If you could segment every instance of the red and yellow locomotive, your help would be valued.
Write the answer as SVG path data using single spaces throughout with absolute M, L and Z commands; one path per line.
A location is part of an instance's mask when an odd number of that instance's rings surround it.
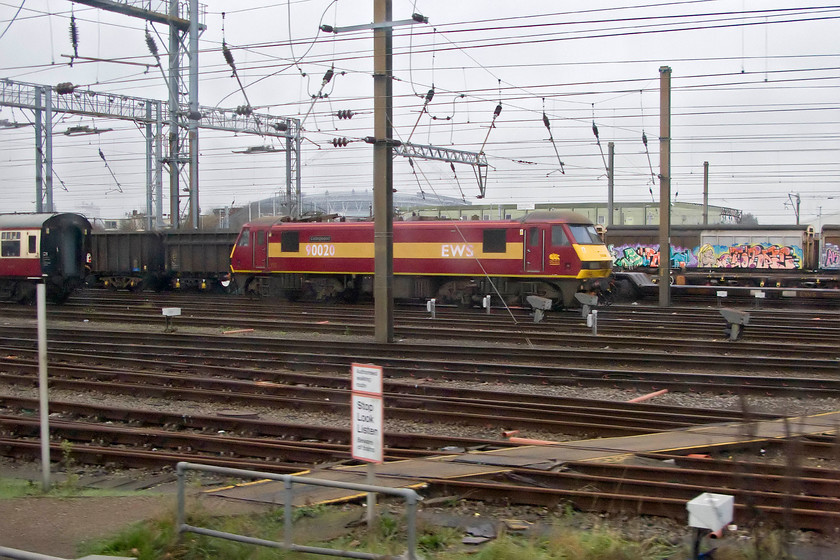
M 507 304 L 520 304 L 527 295 L 540 295 L 565 306 L 573 305 L 575 292 L 589 289 L 611 273 L 612 261 L 610 254 L 591 222 L 586 217 L 570 212 L 534 212 L 519 220 L 491 221 L 414 221 L 394 222 L 393 244 L 394 298 L 406 300 L 436 298 L 439 302 L 469 305 L 479 302 L 486 295 L 504 299 Z M 247 292 L 297 299 L 350 301 L 373 294 L 374 254 L 374 224 L 370 222 L 252 222 L 244 226 L 231 253 L 231 268 L 239 285 Z

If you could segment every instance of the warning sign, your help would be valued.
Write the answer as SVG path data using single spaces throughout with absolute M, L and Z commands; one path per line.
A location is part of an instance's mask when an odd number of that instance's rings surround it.
M 352 393 L 362 393 L 382 396 L 383 376 L 383 371 L 381 366 L 354 363 L 351 366 L 352 388 Z
M 376 463 L 383 463 L 383 397 L 369 396 L 352 393 L 352 419 L 351 423 L 352 437 L 352 456 L 356 459 Z

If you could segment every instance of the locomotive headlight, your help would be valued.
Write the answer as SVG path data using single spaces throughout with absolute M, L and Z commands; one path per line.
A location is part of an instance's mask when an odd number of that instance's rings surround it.
M 612 268 L 612 261 L 583 261 L 581 264 L 581 268 L 584 270 L 597 270 L 608 269 Z

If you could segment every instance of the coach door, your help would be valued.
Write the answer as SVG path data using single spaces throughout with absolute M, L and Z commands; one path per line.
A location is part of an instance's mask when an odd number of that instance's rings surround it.
M 255 269 L 265 269 L 267 265 L 267 233 L 265 229 L 258 229 L 252 232 L 253 238 L 253 260 Z
M 543 271 L 544 267 L 544 233 L 539 227 L 528 227 L 525 242 L 525 272 L 532 273 L 538 273 Z

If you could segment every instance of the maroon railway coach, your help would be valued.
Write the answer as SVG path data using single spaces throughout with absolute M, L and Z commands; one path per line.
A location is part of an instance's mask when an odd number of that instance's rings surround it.
M 534 212 L 519 220 L 491 221 L 416 221 L 394 222 L 393 244 L 394 298 L 406 300 L 436 298 L 438 302 L 467 305 L 480 302 L 486 294 L 510 304 L 520 304 L 527 295 L 539 295 L 553 300 L 559 305 L 573 305 L 575 292 L 592 288 L 611 273 L 612 257 L 589 219 L 581 215 L 569 212 Z M 251 222 L 244 226 L 231 253 L 231 268 L 239 285 L 249 292 L 295 299 L 299 298 L 323 301 L 338 299 L 349 301 L 372 295 L 374 266 L 374 224 L 370 222 L 266 222 Z
M 28 302 L 34 301 L 37 283 L 44 282 L 48 299 L 57 303 L 63 302 L 85 280 L 90 262 L 90 248 L 91 224 L 81 215 L 70 213 L 32 213 L 28 214 L 0 214 L 0 300 Z

